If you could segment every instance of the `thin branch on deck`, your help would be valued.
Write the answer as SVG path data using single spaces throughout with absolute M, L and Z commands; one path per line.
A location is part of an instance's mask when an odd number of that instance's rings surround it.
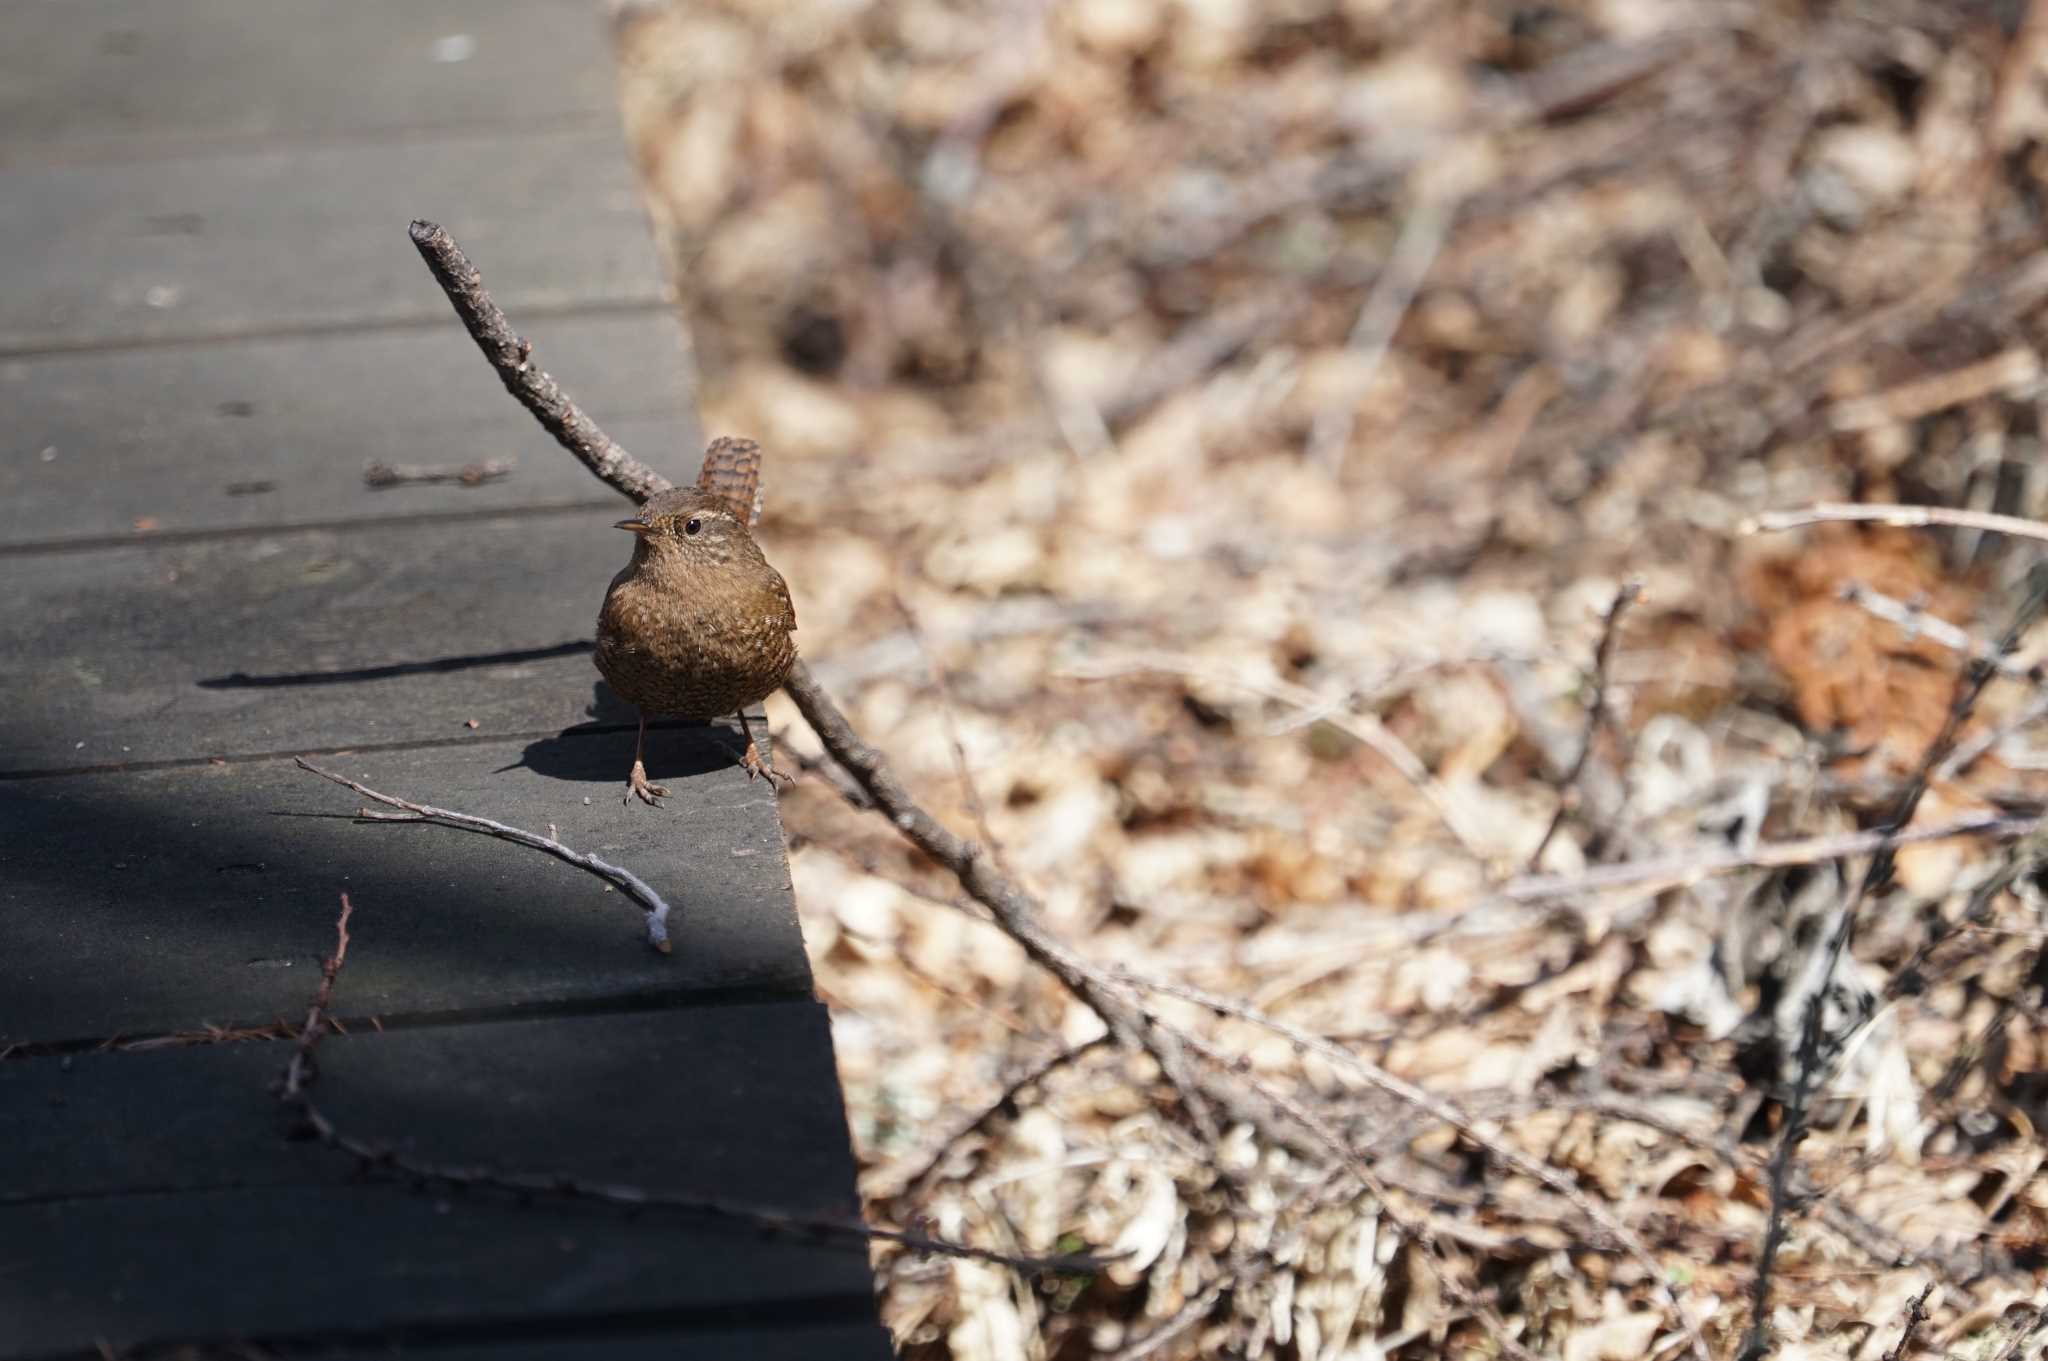
M 340 897 L 340 909 L 336 924 L 337 943 L 334 952 L 323 963 L 320 983 L 309 1008 L 307 1018 L 299 1033 L 293 1054 L 284 1076 L 281 1092 L 282 1099 L 289 1101 L 299 1098 L 313 1078 L 313 1052 L 329 1025 L 327 1016 L 335 980 L 344 962 L 350 938 L 347 927 L 353 909 L 348 895 L 344 892 Z
M 347 954 L 352 906 L 344 893 L 336 925 L 337 947 L 323 964 L 321 979 L 278 1093 L 312 1138 L 354 1156 L 365 1173 L 387 1172 L 411 1179 L 510 1194 L 525 1200 L 547 1198 L 601 1203 L 630 1211 L 667 1210 L 810 1241 L 863 1247 L 880 1240 L 912 1250 L 1003 1265 L 1029 1275 L 1100 1272 L 1117 1257 L 1066 1253 L 1033 1258 L 951 1242 L 908 1231 L 873 1227 L 855 1219 L 795 1212 L 712 1197 L 668 1192 L 623 1184 L 598 1182 L 556 1173 L 511 1172 L 434 1162 L 343 1131 L 312 1101 L 309 1092 L 317 1077 L 312 1052 L 331 1025 L 328 1016 L 334 985 Z
M 462 465 L 444 464 L 422 465 L 394 464 L 376 461 L 366 465 L 363 476 L 365 484 L 374 489 L 387 489 L 404 485 L 453 483 L 473 487 L 509 476 L 517 466 L 506 460 L 489 459 Z
M 667 955 L 673 949 L 667 927 L 670 905 L 649 885 L 632 872 L 589 853 L 576 851 L 549 835 L 538 834 L 490 819 L 418 803 L 376 791 L 358 782 L 316 766 L 302 756 L 294 759 L 300 768 L 349 789 L 366 798 L 402 810 L 400 814 L 379 814 L 363 808 L 355 816 L 359 822 L 426 822 L 487 835 L 539 850 L 595 875 L 617 887 L 646 911 L 648 943 L 656 950 Z

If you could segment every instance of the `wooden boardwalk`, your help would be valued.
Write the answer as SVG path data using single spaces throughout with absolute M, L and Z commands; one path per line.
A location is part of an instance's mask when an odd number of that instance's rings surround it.
M 9 435 L 0 475 L 0 1135 L 0 1357 L 289 1356 L 886 1358 L 862 1252 L 678 1216 L 407 1183 L 315 1142 L 291 1141 L 272 1085 L 291 1049 L 281 1041 L 186 1043 L 208 1027 L 261 1028 L 303 1019 L 345 890 L 355 914 L 316 1093 L 337 1126 L 421 1160 L 609 1181 L 851 1219 L 854 1175 L 824 1012 L 812 999 L 772 794 L 733 765 L 738 740 L 724 728 L 659 731 L 648 764 L 676 793 L 660 812 L 620 805 L 633 716 L 598 685 L 586 644 L 605 583 L 624 558 L 618 501 L 557 449 L 496 383 L 406 240 L 414 216 L 447 224 L 553 370 L 624 443 L 683 481 L 699 451 L 681 344 L 617 122 L 609 37 L 599 5 L 581 0 L 5 0 L 0 5 L 0 389 Z M 440 827 L 356 825 L 357 798 L 294 768 L 294 752 L 386 791 L 544 831 L 637 871 L 676 905 L 673 956 L 646 948 L 639 911 L 597 880 L 535 852 Z M 366 487 L 365 463 L 457 463 L 516 460 L 513 476 L 481 486 Z

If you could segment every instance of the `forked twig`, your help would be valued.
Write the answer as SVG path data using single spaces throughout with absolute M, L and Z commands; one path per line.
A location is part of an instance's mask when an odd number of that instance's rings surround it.
M 587 852 L 579 852 L 551 836 L 535 833 L 486 818 L 426 805 L 376 791 L 356 781 L 324 769 L 299 756 L 294 760 L 300 768 L 351 790 L 370 800 L 403 810 L 399 815 L 373 813 L 367 809 L 358 809 L 357 820 L 368 822 L 426 822 L 487 835 L 536 849 L 608 881 L 641 906 L 646 912 L 648 944 L 661 953 L 670 953 L 672 946 L 667 927 L 670 907 L 652 887 L 630 871 Z

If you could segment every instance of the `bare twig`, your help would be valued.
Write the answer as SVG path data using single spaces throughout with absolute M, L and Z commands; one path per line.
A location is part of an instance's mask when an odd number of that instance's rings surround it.
M 1987 753 L 1998 747 L 2016 733 L 2048 716 L 2048 689 L 2041 689 L 2024 705 L 2003 722 L 1985 729 L 1966 741 L 1959 741 L 1954 750 L 1935 771 L 1935 779 L 1940 781 L 1950 780 L 1967 770 Z
M 1887 828 L 1760 844 L 1746 850 L 1718 846 L 1698 852 L 1599 866 L 1576 875 L 1523 876 L 1505 883 L 1497 892 L 1469 905 L 1467 911 L 1503 902 L 1526 904 L 1565 900 L 1582 894 L 1621 888 L 1670 888 L 1698 882 L 1717 875 L 1759 868 L 1777 868 L 1818 863 L 1966 835 L 2012 841 L 2042 828 L 2043 817 L 2009 815 L 1988 811 L 1964 815 L 1946 822 L 1913 828 Z
M 1600 730 L 1607 725 L 1606 701 L 1612 652 L 1622 616 L 1641 595 L 1643 586 L 1640 580 L 1631 579 L 1620 587 L 1604 616 L 1594 657 L 1592 693 L 1587 704 L 1587 713 L 1581 746 L 1573 764 L 1561 783 L 1559 802 L 1551 820 L 1527 862 L 1533 872 L 1573 806 L 1577 787 L 1593 750 Z
M 370 800 L 403 810 L 399 815 L 373 813 L 367 809 L 358 810 L 357 819 L 368 822 L 428 822 L 495 837 L 539 850 L 604 879 L 641 906 L 647 914 L 648 943 L 660 953 L 670 953 L 672 946 L 667 927 L 670 907 L 652 887 L 630 871 L 589 853 L 576 851 L 558 840 L 486 818 L 417 803 L 373 790 L 360 783 L 324 769 L 301 757 L 294 759 L 300 768 L 347 788 Z
M 954 875 L 969 895 L 988 909 L 999 927 L 1098 1016 L 1119 1042 L 1151 1053 L 1186 1105 L 1190 1117 L 1212 1142 L 1218 1131 L 1204 1094 L 1198 1089 L 1176 1038 L 1146 1015 L 1131 996 L 1082 959 L 1043 926 L 1037 900 L 1001 871 L 983 847 L 954 835 L 910 796 L 880 753 L 860 738 L 799 656 L 783 686 L 827 750 L 897 831 Z
M 1882 1361 L 1902 1361 L 1910 1353 L 1919 1328 L 1927 1316 L 1926 1304 L 1935 1287 L 1933 1282 L 1929 1282 L 1909 1301 L 1900 1338 L 1896 1344 L 1884 1354 Z
M 282 1098 L 289 1101 L 299 1097 L 313 1078 L 313 1052 L 328 1027 L 327 1014 L 336 977 L 345 960 L 350 937 L 347 929 L 353 906 L 344 892 L 340 897 L 340 909 L 336 924 L 336 944 L 334 952 L 323 962 L 321 980 L 308 1010 L 307 1018 L 299 1033 L 293 1054 L 286 1071 L 281 1092 Z
M 1146 978 L 1121 970 L 1115 976 L 1130 985 L 1188 1001 L 1221 1015 L 1243 1020 L 1287 1039 L 1300 1051 L 1311 1051 L 1375 1088 L 1453 1128 L 1506 1165 L 1548 1186 L 1615 1241 L 1645 1272 L 1652 1287 L 1686 1333 L 1697 1361 L 1709 1361 L 1709 1353 L 1696 1321 L 1671 1288 L 1665 1272 L 1639 1235 L 1596 1201 L 1566 1174 L 1485 1134 L 1468 1114 L 1432 1093 L 1381 1068 L 1331 1040 L 1271 1016 L 1249 1004 L 1178 983 Z
M 952 834 L 910 797 L 880 754 L 861 740 L 800 657 L 783 686 L 833 757 L 906 838 L 955 874 L 969 894 L 988 907 L 1002 928 L 1100 1017 L 1118 1041 L 1150 1051 L 1176 1089 L 1198 1128 L 1213 1140 L 1219 1131 L 1172 1034 L 1153 1025 L 1131 997 L 1110 984 L 1043 928 L 1035 900 L 991 862 L 985 850 Z M 550 377 L 530 363 L 531 351 L 484 289 L 477 272 L 444 230 L 430 222 L 414 221 L 410 236 L 472 335 L 512 393 L 601 481 L 637 502 L 672 485 L 613 442 Z M 577 857 L 557 842 L 489 821 L 376 795 L 348 780 L 315 770 L 327 778 L 428 819 L 513 840 L 555 854 L 621 884 L 624 872 L 588 856 Z M 650 938 L 666 949 L 665 914 L 643 899 L 650 912 Z
M 999 1118 L 1016 1116 L 1018 1103 L 1027 1090 L 1046 1080 L 1052 1073 L 1081 1059 L 1108 1042 L 1110 1037 L 1106 1034 L 1055 1051 L 1010 1082 L 996 1099 L 940 1140 L 918 1170 L 898 1180 L 898 1195 L 923 1190 L 940 1170 L 950 1153 L 963 1141 L 982 1131 Z
M 447 232 L 435 223 L 418 219 L 411 224 L 410 237 L 469 332 L 510 393 L 522 403 L 556 439 L 602 481 L 638 503 L 673 484 L 610 439 L 545 370 L 532 361 L 532 345 L 515 332 L 509 320 L 484 288 L 478 271 Z
M 1821 503 L 1804 509 L 1766 512 L 1745 520 L 1737 529 L 1742 535 L 1781 531 L 1823 523 L 1850 522 L 1873 523 L 1906 528 L 1943 527 L 1963 528 L 2048 542 L 2048 523 L 1990 513 L 1933 506 L 1875 505 Z
M 408 465 L 373 462 L 367 465 L 363 474 L 365 484 L 374 489 L 384 489 L 411 484 L 455 483 L 471 487 L 509 476 L 515 470 L 516 464 L 501 460 L 484 460 L 463 465 L 442 464 L 430 465 Z
M 1451 1272 L 1440 1239 L 1424 1218 L 1405 1215 L 1394 1202 L 1389 1184 L 1323 1116 L 1251 1074 L 1249 1061 L 1243 1056 L 1232 1056 L 1193 1036 L 1184 1037 L 1189 1049 L 1234 1075 L 1264 1101 L 1307 1132 L 1313 1141 L 1338 1160 L 1339 1165 L 1374 1197 L 1383 1213 L 1398 1229 L 1423 1246 L 1437 1263 L 1436 1275 L 1448 1295 L 1475 1310 L 1505 1354 L 1523 1361 L 1536 1360 L 1509 1335 L 1504 1323 L 1490 1305 L 1485 1304 Z M 1155 985 L 1126 974 L 1127 980 L 1174 995 L 1187 996 L 1166 985 Z M 1709 1361 L 1703 1352 L 1698 1361 Z
M 2039 680 L 2038 668 L 2022 665 L 2007 657 L 1997 656 L 1995 645 L 1975 637 L 1965 630 L 1908 602 L 1899 600 L 1850 581 L 1839 590 L 1842 599 L 1895 626 L 1910 639 L 1923 637 L 1939 646 L 1974 659 L 1990 661 L 2001 675 Z
M 632 1211 L 667 1210 L 703 1218 L 731 1221 L 755 1229 L 816 1241 L 862 1246 L 872 1242 L 887 1242 L 915 1251 L 1006 1266 L 1029 1275 L 1098 1272 L 1116 1257 L 1068 1253 L 1043 1257 L 1023 1256 L 940 1239 L 909 1231 L 872 1226 L 854 1219 L 793 1212 L 714 1197 L 675 1193 L 625 1184 L 600 1182 L 554 1173 L 511 1172 L 430 1161 L 348 1134 L 302 1097 L 301 1106 L 311 1131 L 321 1142 L 356 1157 L 364 1170 L 535 1199 L 547 1198 L 600 1203 Z
M 1805 1009 L 1794 1084 L 1770 1167 L 1768 1216 L 1752 1290 L 1751 1321 L 1740 1361 L 1759 1361 L 1771 1351 L 1769 1320 L 1772 1277 L 1776 1256 L 1787 1232 L 1791 1166 L 1808 1127 L 1810 1098 L 1835 1055 L 1823 1053 L 1825 1006 L 1839 962 L 1851 944 L 1862 904 L 1887 890 L 1895 873 L 1897 847 L 1887 844 L 1877 849 L 1825 945 L 1817 982 Z M 1997 660 L 2009 658 L 2048 605 L 2048 564 L 2038 564 L 2030 571 L 2025 594 L 1990 659 L 1974 659 L 1958 680 L 1947 718 L 1927 749 L 1883 828 L 1894 834 L 1911 822 L 1934 772 L 1953 749 L 1959 731 L 1997 671 Z
M 2018 1361 L 2026 1349 L 2028 1343 L 2048 1327 L 2048 1307 L 2035 1306 L 2033 1314 L 2024 1327 L 2017 1328 L 2005 1347 L 2000 1350 L 1994 1361 Z

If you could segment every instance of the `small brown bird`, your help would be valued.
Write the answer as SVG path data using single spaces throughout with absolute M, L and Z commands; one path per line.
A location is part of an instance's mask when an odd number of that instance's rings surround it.
M 779 777 L 756 747 L 744 711 L 781 685 L 796 655 L 794 610 L 784 578 L 766 560 L 749 530 L 758 513 L 759 445 L 723 436 L 710 444 L 697 487 L 659 492 L 643 504 L 638 516 L 615 525 L 636 535 L 631 562 L 613 578 L 599 614 L 595 663 L 613 690 L 642 710 L 627 795 L 653 805 L 669 791 L 647 781 L 642 753 L 648 712 L 699 720 L 737 711 L 748 743 L 741 762 L 751 776 Z

